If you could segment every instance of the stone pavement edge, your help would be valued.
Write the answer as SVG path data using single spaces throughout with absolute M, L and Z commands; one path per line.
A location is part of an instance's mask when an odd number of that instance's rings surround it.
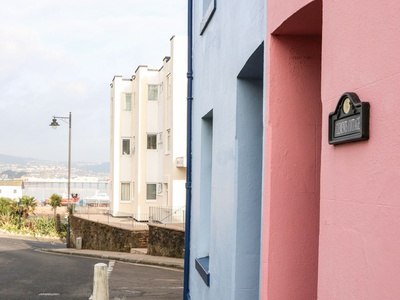
M 159 256 L 154 256 L 148 255 L 144 253 L 138 253 L 141 251 L 137 248 L 136 253 L 115 252 L 111 251 L 91 250 L 86 249 L 64 248 L 56 248 L 52 249 L 41 249 L 41 251 L 46 252 L 61 254 L 73 255 L 100 258 L 139 264 L 156 266 L 163 267 L 175 268 L 184 269 L 184 259 L 167 257 Z

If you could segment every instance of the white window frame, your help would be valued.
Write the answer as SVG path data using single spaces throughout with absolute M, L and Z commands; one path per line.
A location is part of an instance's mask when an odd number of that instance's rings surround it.
M 155 84 L 148 84 L 148 101 L 158 101 L 158 88 L 159 86 Z M 155 90 L 152 90 L 153 89 Z
M 146 186 L 146 200 L 149 201 L 156 201 L 157 199 L 157 184 L 155 183 L 147 183 Z M 154 195 L 154 198 L 149 198 L 149 186 L 154 186 L 154 193 L 151 193 L 151 195 Z
M 123 110 L 126 111 L 131 111 L 132 109 L 132 93 L 125 93 L 124 95 Z
M 129 138 L 122 138 L 121 145 L 121 154 L 124 156 L 130 156 L 131 152 L 131 139 Z M 125 145 L 124 145 L 125 143 L 123 142 L 127 141 L 128 143 L 128 149 L 126 149 Z M 128 150 L 127 152 L 123 151 L 125 150 Z
M 120 201 L 123 202 L 130 202 L 131 200 L 131 183 L 129 182 L 121 182 L 120 187 L 121 194 L 120 197 Z M 126 194 L 126 186 L 128 190 L 128 194 Z M 128 196 L 127 199 L 123 199 L 126 195 Z M 125 188 L 125 189 L 123 188 L 124 186 Z
M 155 133 L 147 133 L 147 150 L 157 150 L 157 134 Z M 154 138 L 154 141 L 151 141 L 151 145 L 149 139 L 151 138 Z M 153 145 L 156 147 L 154 148 L 149 148 L 149 146 L 151 146 Z

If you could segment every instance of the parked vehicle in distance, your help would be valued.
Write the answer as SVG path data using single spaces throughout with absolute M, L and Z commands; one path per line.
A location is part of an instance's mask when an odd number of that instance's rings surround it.
M 110 196 L 105 193 L 97 192 L 95 195 L 82 198 L 81 202 L 80 200 L 78 204 L 78 205 L 95 206 L 109 206 L 110 201 L 109 197 Z

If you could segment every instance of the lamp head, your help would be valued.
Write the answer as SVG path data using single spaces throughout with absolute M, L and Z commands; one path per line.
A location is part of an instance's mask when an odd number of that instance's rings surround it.
M 60 126 L 58 123 L 56 118 L 54 116 L 50 125 L 53 129 L 55 129 L 59 126 Z

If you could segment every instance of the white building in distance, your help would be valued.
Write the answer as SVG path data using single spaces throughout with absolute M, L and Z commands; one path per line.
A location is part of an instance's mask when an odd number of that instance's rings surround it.
M 186 97 L 187 83 L 186 74 L 187 52 L 187 43 L 185 37 L 172 37 L 170 41 L 170 57 L 165 57 L 161 68 L 157 70 L 142 65 L 138 66 L 132 78 L 126 80 L 120 76 L 115 76 L 111 84 L 111 101 L 110 174 L 111 178 L 110 195 L 111 204 L 110 211 L 113 216 L 133 216 L 140 220 L 149 220 L 149 207 L 162 207 L 177 208 L 185 206 L 186 152 Z
M 13 200 L 17 200 L 23 196 L 24 184 L 23 180 L 0 180 L 0 197 L 9 198 Z

